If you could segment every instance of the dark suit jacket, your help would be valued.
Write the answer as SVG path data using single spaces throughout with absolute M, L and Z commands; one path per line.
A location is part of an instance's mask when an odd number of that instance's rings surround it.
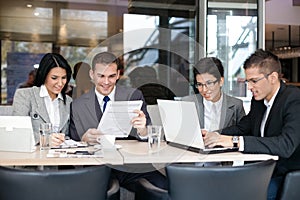
M 95 105 L 97 104 L 96 99 L 94 86 L 88 93 L 84 94 L 78 98 L 74 100 L 71 105 L 70 132 L 70 138 L 79 141 L 82 137 L 85 132 L 90 128 L 97 128 L 99 123 L 98 117 L 97 117 Z M 146 108 L 146 104 L 144 98 L 142 94 L 139 90 L 131 88 L 126 88 L 121 86 L 117 86 L 115 94 L 115 101 L 143 100 L 142 110 L 146 116 L 147 124 L 150 124 L 151 122 L 149 115 Z M 138 138 L 136 131 L 136 129 L 132 129 L 131 133 L 129 138 Z M 100 108 L 100 120 L 103 114 Z
M 293 170 L 300 169 L 300 95 L 300 91 L 298 88 L 291 86 L 287 86 L 282 82 L 278 93 L 275 99 L 266 122 L 264 133 L 264 137 L 261 137 L 260 127 L 263 116 L 266 109 L 263 100 L 259 101 L 252 99 L 251 104 L 250 112 L 239 122 L 237 126 L 226 128 L 221 131 L 222 134 L 233 135 L 239 135 L 244 136 L 244 153 L 264 153 L 280 156 L 275 169 L 274 175 L 283 175 L 287 172 Z

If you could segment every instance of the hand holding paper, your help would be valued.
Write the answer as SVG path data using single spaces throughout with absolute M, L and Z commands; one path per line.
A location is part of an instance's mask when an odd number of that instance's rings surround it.
M 142 136 L 146 136 L 147 135 L 146 126 L 146 119 L 145 115 L 142 110 L 138 110 L 135 112 L 139 115 L 138 116 L 133 118 L 131 122 L 132 123 L 134 128 L 137 128 L 138 134 Z
M 102 133 L 106 135 L 115 135 L 115 137 L 127 137 L 129 134 L 132 128 L 132 124 L 133 122 L 134 126 L 140 127 L 143 122 L 139 116 L 139 112 L 136 110 L 140 110 L 142 105 L 142 101 L 140 100 L 136 100 L 138 101 L 112 101 L 107 103 L 106 109 L 101 119 L 97 129 Z

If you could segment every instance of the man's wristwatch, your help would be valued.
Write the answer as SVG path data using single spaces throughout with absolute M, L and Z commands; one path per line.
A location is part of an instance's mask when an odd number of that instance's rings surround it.
M 238 147 L 239 140 L 239 136 L 234 136 L 232 137 L 233 147 Z

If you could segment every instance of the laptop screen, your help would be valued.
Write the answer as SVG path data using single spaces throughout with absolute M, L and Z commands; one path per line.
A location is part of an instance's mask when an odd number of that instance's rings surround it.
M 174 143 L 188 147 L 191 147 L 199 149 L 204 149 L 204 145 L 203 140 L 201 134 L 200 124 L 199 124 L 197 111 L 194 102 L 179 101 L 165 100 L 157 100 L 160 114 L 165 134 L 166 141 L 170 143 Z
M 0 116 L 0 138 L 1 136 L 0 145 L 0 150 L 3 151 L 29 152 L 31 152 L 35 150 L 36 149 L 35 145 L 34 136 L 32 125 L 31 118 L 30 116 Z

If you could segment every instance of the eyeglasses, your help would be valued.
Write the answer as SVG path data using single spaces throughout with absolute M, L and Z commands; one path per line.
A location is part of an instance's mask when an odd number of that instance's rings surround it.
M 272 72 L 268 74 L 266 74 L 262 77 L 257 79 L 254 79 L 246 80 L 245 83 L 253 86 L 254 85 L 261 80 L 268 77 Z
M 195 85 L 195 87 L 199 89 L 203 89 L 204 87 L 204 85 L 207 89 L 211 89 L 215 86 L 214 85 L 219 81 L 217 80 L 213 81 L 207 81 L 207 82 L 203 84 L 204 83 L 197 82 Z

